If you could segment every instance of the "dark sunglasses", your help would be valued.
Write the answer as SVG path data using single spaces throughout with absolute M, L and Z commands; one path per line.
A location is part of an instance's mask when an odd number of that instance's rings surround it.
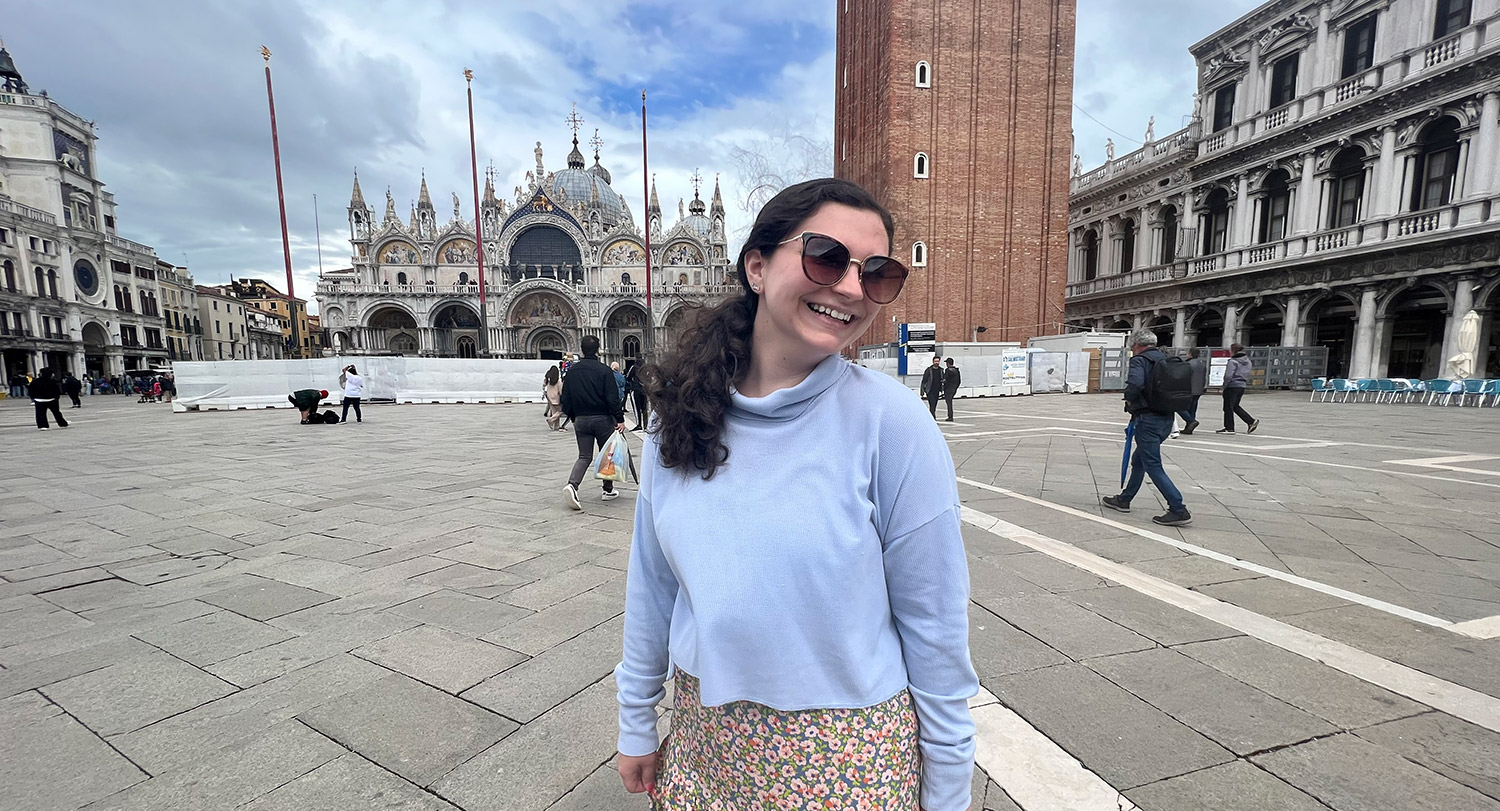
M 888 304 L 898 298 L 909 272 L 902 263 L 888 256 L 873 255 L 863 260 L 853 258 L 848 248 L 836 239 L 812 232 L 803 232 L 779 243 L 781 245 L 800 240 L 802 244 L 802 267 L 807 278 L 819 286 L 833 286 L 842 280 L 851 265 L 859 265 L 859 281 L 865 296 L 879 304 Z

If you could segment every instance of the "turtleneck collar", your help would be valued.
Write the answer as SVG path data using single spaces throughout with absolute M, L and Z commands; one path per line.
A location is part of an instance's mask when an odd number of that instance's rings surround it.
M 764 397 L 754 398 L 742 394 L 731 386 L 732 405 L 729 413 L 735 416 L 748 419 L 770 421 L 786 421 L 799 416 L 807 410 L 816 398 L 835 384 L 848 372 L 850 364 L 837 354 L 833 354 L 821 361 L 804 380 L 794 386 L 776 391 Z

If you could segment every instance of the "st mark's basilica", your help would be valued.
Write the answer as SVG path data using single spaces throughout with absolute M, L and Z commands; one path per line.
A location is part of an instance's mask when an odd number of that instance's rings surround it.
M 611 187 L 611 174 L 600 162 L 597 132 L 592 167 L 578 148 L 576 124 L 566 168 L 548 173 L 540 141 L 534 150 L 535 165 L 509 202 L 497 198 L 492 172 L 486 179 L 481 204 L 489 355 L 514 358 L 555 358 L 578 351 L 583 335 L 598 335 L 605 358 L 628 362 L 669 346 L 681 330 L 688 308 L 713 301 L 734 290 L 726 237 L 725 212 L 717 179 L 708 205 L 699 197 L 700 177 L 694 174 L 694 199 L 685 206 L 679 200 L 677 222 L 666 226 L 653 181 L 646 219 L 650 234 L 653 307 L 646 306 L 646 240 L 625 199 Z M 353 267 L 321 274 L 316 295 L 330 344 L 338 353 L 477 358 L 483 350 L 475 229 L 456 193 L 450 218 L 441 222 L 423 177 L 418 199 L 405 222 L 398 215 L 394 198 L 388 190 L 381 218 L 365 202 L 357 173 L 348 210 Z

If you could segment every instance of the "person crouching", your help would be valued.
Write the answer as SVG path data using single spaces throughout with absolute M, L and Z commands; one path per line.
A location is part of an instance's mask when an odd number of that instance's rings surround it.
M 328 392 L 324 390 L 303 389 L 296 391 L 289 395 L 288 399 L 301 413 L 301 424 L 308 424 L 312 421 L 312 417 L 317 413 L 322 400 L 328 396 Z

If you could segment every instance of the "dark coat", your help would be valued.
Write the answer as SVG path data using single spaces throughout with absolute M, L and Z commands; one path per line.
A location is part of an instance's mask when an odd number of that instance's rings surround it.
M 950 366 L 944 371 L 943 378 L 943 392 L 946 397 L 952 397 L 961 385 L 961 374 L 957 366 Z
M 943 380 L 943 371 L 941 366 L 930 366 L 924 371 L 920 391 L 923 397 L 935 399 L 941 394 Z
M 1127 411 L 1133 415 L 1152 413 L 1148 405 L 1145 391 L 1151 368 L 1154 364 L 1165 360 L 1166 356 L 1160 349 L 1154 347 L 1132 357 L 1129 363 L 1126 389 L 1124 396 Z
M 564 414 L 575 422 L 580 416 L 611 416 L 617 424 L 623 422 L 623 406 L 614 372 L 595 358 L 587 357 L 571 365 L 561 393 L 560 404 Z
M 63 390 L 70 395 L 77 395 L 81 393 L 82 389 L 82 383 L 76 378 L 71 376 L 63 379 L 62 384 Z
M 33 401 L 46 401 L 55 400 L 60 396 L 61 392 L 58 382 L 54 379 L 38 377 L 31 382 L 28 389 L 28 394 Z

